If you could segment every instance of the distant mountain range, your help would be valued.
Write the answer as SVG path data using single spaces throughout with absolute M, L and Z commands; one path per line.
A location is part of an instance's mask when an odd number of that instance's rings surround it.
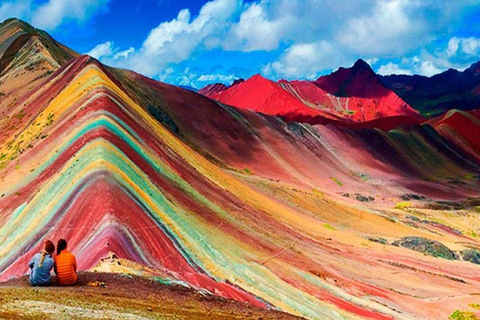
M 467 110 L 476 109 L 480 107 L 480 61 L 473 64 L 463 72 L 451 69 L 439 74 L 429 77 L 414 75 L 400 75 L 380 76 L 381 81 L 409 104 L 423 115 L 429 117 L 438 115 L 452 109 Z
M 367 63 L 360 59 L 350 68 L 341 68 L 329 75 L 323 76 L 314 81 L 292 81 L 282 80 L 274 82 L 257 75 L 247 80 L 242 79 L 229 86 L 221 83 L 209 84 L 198 92 L 223 103 L 264 113 L 283 117 L 288 121 L 295 121 L 316 124 L 338 122 L 349 127 L 376 127 L 387 129 L 400 125 L 420 123 L 424 117 L 433 117 L 452 109 L 467 110 L 480 108 L 480 63 L 474 64 L 462 73 L 452 69 L 432 77 L 399 75 L 383 76 L 377 75 Z
M 480 110 L 452 110 L 428 119 L 377 76 L 363 60 L 314 81 L 271 81 L 259 75 L 227 85 L 210 85 L 198 93 L 151 79 L 132 71 L 110 67 L 89 56 L 75 53 L 39 30 L 15 18 L 0 23 L 0 283 L 29 273 L 28 260 L 41 250 L 45 240 L 68 239 L 69 250 L 76 254 L 79 270 L 101 270 L 146 277 L 161 285 L 184 286 L 196 291 L 195 298 L 210 303 L 220 299 L 231 299 L 259 308 L 276 309 L 309 319 L 446 319 L 453 313 L 478 303 L 480 242 L 478 221 L 480 206 Z M 210 309 L 183 308 L 191 318 L 211 318 Z M 138 304 L 143 310 L 156 304 L 182 304 L 184 300 L 154 301 L 145 297 L 145 304 Z M 102 304 L 98 316 L 109 315 Z M 177 317 L 170 312 L 165 318 Z

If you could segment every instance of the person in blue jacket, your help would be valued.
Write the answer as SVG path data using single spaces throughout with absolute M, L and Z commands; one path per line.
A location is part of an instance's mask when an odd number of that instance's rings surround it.
M 55 245 L 50 240 L 46 240 L 44 244 L 44 250 L 40 253 L 35 254 L 30 261 L 28 265 L 31 271 L 29 278 L 30 284 L 34 286 L 44 286 L 50 284 L 50 275 L 51 271 L 54 266 L 54 259 L 51 257 L 55 250 Z

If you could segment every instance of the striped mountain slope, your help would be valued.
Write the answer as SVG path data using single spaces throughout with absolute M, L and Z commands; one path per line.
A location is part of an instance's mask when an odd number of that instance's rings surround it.
M 28 272 L 26 263 L 46 239 L 66 238 L 81 270 L 91 269 L 112 254 L 153 270 L 166 282 L 181 283 L 201 291 L 266 308 L 274 308 L 311 319 L 378 319 L 445 318 L 456 310 L 478 302 L 479 266 L 463 258 L 462 251 L 480 248 L 478 233 L 479 159 L 472 153 L 475 143 L 452 123 L 446 132 L 438 122 L 402 127 L 391 130 L 347 128 L 343 126 L 288 123 L 279 118 L 221 104 L 200 94 L 149 79 L 131 71 L 107 67 L 89 56 L 75 56 L 57 68 L 12 107 L 25 110 L 0 138 L 0 282 Z M 408 236 L 440 242 L 455 254 L 448 259 L 429 255 L 392 244 Z M 454 130 L 463 139 L 461 144 L 449 134 Z

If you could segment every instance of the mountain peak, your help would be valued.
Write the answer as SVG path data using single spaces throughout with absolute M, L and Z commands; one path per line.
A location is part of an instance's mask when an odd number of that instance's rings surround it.
M 258 73 L 254 75 L 245 81 L 272 81 L 264 77 L 259 73 Z
M 9 18 L 7 19 L 6 19 L 0 23 L 0 27 L 3 27 L 10 24 L 28 24 L 22 20 L 21 20 L 17 18 Z
M 77 53 L 55 41 L 49 34 L 42 30 L 35 28 L 26 22 L 16 18 L 10 18 L 3 21 L 0 25 L 0 56 L 4 60 L 1 64 L 0 68 L 4 68 L 15 59 L 21 56 L 28 57 L 30 61 L 38 61 L 38 59 L 31 59 L 30 54 L 45 57 L 50 56 L 44 59 L 51 60 L 52 57 L 60 66 L 74 57 L 79 55 Z M 27 51 L 29 54 L 25 54 Z M 36 47 L 38 44 L 39 48 Z
M 358 59 L 354 64 L 352 68 L 352 69 L 356 70 L 355 69 L 369 70 L 373 72 L 374 72 L 370 65 L 365 61 L 362 59 Z
M 204 293 L 221 302 L 220 309 L 233 300 L 250 306 L 249 315 L 259 308 L 282 310 L 306 318 L 336 317 L 388 319 L 400 316 L 423 319 L 439 308 L 438 317 L 444 318 L 477 297 L 463 297 L 478 281 L 472 264 L 406 252 L 406 248 L 389 245 L 386 259 L 407 264 L 386 282 L 391 269 L 374 261 L 384 255 L 382 244 L 367 244 L 359 239 L 389 235 L 389 242 L 430 244 L 429 239 L 409 237 L 420 232 L 432 232 L 447 245 L 465 240 L 465 222 L 473 224 L 475 217 L 449 220 L 448 226 L 426 222 L 402 226 L 371 212 L 385 209 L 386 215 L 408 221 L 407 212 L 390 210 L 397 200 L 408 198 L 418 207 L 422 198 L 456 200 L 461 208 L 476 204 L 460 199 L 480 197 L 477 175 L 480 163 L 477 120 L 464 113 L 454 112 L 441 125 L 417 126 L 408 107 L 390 91 L 376 98 L 337 98 L 321 90 L 310 81 L 274 82 L 258 75 L 217 94 L 221 103 L 128 71 L 107 67 L 86 54 L 64 62 L 63 46 L 38 31 L 32 35 L 15 27 L 0 34 L 0 50 L 6 49 L 0 61 L 5 67 L 0 86 L 0 282 L 21 276 L 16 282 L 25 288 L 27 262 L 42 249 L 44 240 L 66 238 L 79 261 L 78 270 L 137 273 L 145 277 L 130 283 L 145 282 L 157 292 L 166 290 L 165 284 L 178 284 L 197 290 L 190 295 L 195 298 Z M 381 89 L 377 82 L 379 77 L 369 71 L 353 72 L 354 67 L 338 71 L 330 79 L 341 92 L 354 95 Z M 416 266 L 431 264 L 442 270 L 443 277 L 417 270 L 423 281 L 434 287 L 446 286 L 447 296 L 425 291 L 418 297 L 389 294 L 392 286 L 403 292 L 415 291 L 420 287 L 408 280 Z M 183 290 L 170 291 L 169 300 L 182 305 L 186 299 Z M 152 315 L 145 307 L 151 302 L 142 294 L 138 301 L 141 314 Z M 387 129 L 404 124 L 409 124 L 390 133 L 367 128 Z M 454 249 L 459 251 L 476 242 L 469 240 Z M 432 300 L 426 309 L 410 307 L 424 304 L 425 299 Z M 89 309 L 77 308 L 74 315 L 91 313 Z M 103 264 L 115 254 L 116 266 Z M 322 279 L 339 279 L 327 287 Z M 446 277 L 459 277 L 466 281 L 446 281 Z M 84 304 L 82 288 L 75 298 Z M 105 307 L 96 314 L 112 314 Z M 439 247 L 453 259 L 455 253 Z M 94 279 L 112 279 L 100 273 Z M 188 309 L 178 316 L 192 314 Z M 372 280 L 372 271 L 380 276 Z
M 234 86 L 242 83 L 246 80 L 242 78 L 237 78 L 239 79 L 235 79 L 232 84 L 231 86 L 233 87 Z
M 315 82 L 316 85 L 331 94 L 341 97 L 358 97 L 367 98 L 378 97 L 387 95 L 390 91 L 382 84 L 377 75 L 373 70 L 368 63 L 359 58 L 351 68 L 341 68 L 329 75 L 319 77 Z
M 36 33 L 36 29 L 25 21 L 15 18 L 11 18 L 4 20 L 0 25 L 0 30 L 4 29 L 17 28 L 22 30 L 28 33 Z
M 213 83 L 209 84 L 197 91 L 201 94 L 210 97 L 215 94 L 228 89 L 228 88 L 225 84 L 221 83 Z

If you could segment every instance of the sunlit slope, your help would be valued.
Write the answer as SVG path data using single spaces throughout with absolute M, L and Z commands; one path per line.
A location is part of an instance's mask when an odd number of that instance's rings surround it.
M 471 194 L 468 186 L 444 185 L 452 177 L 462 177 L 477 171 L 478 162 L 465 157 L 462 150 L 444 139 L 429 125 L 417 125 L 386 131 L 371 129 L 356 130 L 330 125 L 311 126 L 306 124 L 286 123 L 278 119 L 250 111 L 217 104 L 199 95 L 176 87 L 155 81 L 129 71 L 114 70 L 115 76 L 133 99 L 179 138 L 207 158 L 225 168 L 274 180 L 311 188 L 319 188 L 329 192 L 338 192 L 345 190 L 335 180 L 342 182 L 350 191 L 374 192 L 380 188 L 385 195 L 398 197 L 408 191 L 429 193 L 434 197 L 436 189 L 446 189 L 438 197 L 443 200 L 446 192 L 453 199 L 476 194 L 476 187 Z
M 123 257 L 164 269 L 173 277 L 220 295 L 247 301 L 260 305 L 264 304 L 240 289 L 224 282 L 235 284 L 279 307 L 294 313 L 321 314 L 333 316 L 343 313 L 320 301 L 304 306 L 302 301 L 314 297 L 290 285 L 257 262 L 247 263 L 250 259 L 262 257 L 262 249 L 254 246 L 256 242 L 254 235 L 246 235 L 242 242 L 242 228 L 235 227 L 235 222 L 225 209 L 232 211 L 232 206 L 256 206 L 251 210 L 260 213 L 261 208 L 283 210 L 293 217 L 293 213 L 258 193 L 198 155 L 161 126 L 128 98 L 100 69 L 96 63 L 88 63 L 89 57 L 74 62 L 86 65 L 78 69 L 78 73 L 39 115 L 36 121 L 54 121 L 47 129 L 32 123 L 24 130 L 23 141 L 33 141 L 38 134 L 48 135 L 36 149 L 35 155 L 25 152 L 18 156 L 14 170 L 26 169 L 27 173 L 15 183 L 7 183 L 12 188 L 4 190 L 1 238 L 2 244 L 2 279 L 25 271 L 25 256 L 18 259 L 19 255 L 37 245 L 45 235 L 51 238 L 64 236 L 69 238 L 71 247 L 79 256 L 82 268 L 87 268 L 111 251 Z M 235 193 L 251 192 L 251 200 L 246 204 L 233 197 L 228 204 L 214 203 L 190 185 L 197 179 L 209 189 L 229 188 Z M 189 184 L 180 175 L 180 170 L 193 175 Z M 12 175 L 17 178 L 23 174 L 7 169 L 6 182 Z M 16 152 L 6 146 L 1 152 L 9 157 Z M 308 223 L 305 217 L 291 222 L 297 224 Z M 280 296 L 277 291 L 279 285 L 284 287 Z M 270 251 L 277 247 L 272 242 Z
M 480 109 L 469 111 L 463 111 L 454 109 L 449 111 L 443 115 L 429 121 L 430 124 L 448 141 L 453 145 L 455 145 L 464 152 L 478 161 L 480 158 Z
M 389 244 L 405 236 L 417 236 L 441 242 L 455 252 L 480 247 L 479 238 L 475 236 L 478 214 L 470 207 L 456 211 L 427 209 L 427 202 L 401 203 L 400 195 L 419 192 L 431 201 L 443 199 L 454 201 L 478 197 L 478 163 L 428 125 L 391 130 L 353 130 L 331 126 L 311 126 L 285 123 L 279 119 L 221 105 L 200 95 L 151 80 L 127 71 L 106 68 L 92 58 L 82 56 L 70 62 L 50 76 L 26 103 L 25 108 L 33 116 L 20 118 L 16 134 L 7 135 L 0 148 L 0 281 L 27 272 L 26 263 L 45 239 L 67 238 L 81 269 L 89 269 L 112 252 L 121 257 L 154 268 L 170 281 L 178 281 L 213 294 L 316 319 L 368 318 L 379 319 L 442 318 L 477 301 L 479 266 L 466 261 L 437 258 Z M 356 196 L 374 197 L 370 202 L 360 202 Z
M 58 43 L 43 31 L 36 29 L 24 22 L 16 19 L 6 19 L 0 26 L 0 142 L 10 135 L 17 133 L 19 124 L 27 118 L 31 119 L 35 114 L 35 110 L 26 110 L 25 108 L 38 88 L 40 88 L 49 76 L 67 62 L 78 54 Z
M 423 118 L 394 92 L 383 85 L 378 77 L 368 64 L 364 60 L 359 60 L 350 68 L 340 68 L 332 74 L 320 77 L 316 81 L 298 80 L 293 81 L 281 80 L 275 82 L 267 79 L 258 74 L 246 80 L 238 80 L 228 87 L 222 84 L 211 84 L 200 90 L 199 93 L 225 104 L 274 116 L 282 117 L 285 121 L 307 123 L 312 125 L 321 124 L 332 124 L 358 128 L 372 128 L 391 129 L 402 125 L 417 124 L 422 122 Z

